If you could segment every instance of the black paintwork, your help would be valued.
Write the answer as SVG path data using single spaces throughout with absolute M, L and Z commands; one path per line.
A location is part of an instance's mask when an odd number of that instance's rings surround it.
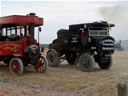
M 49 46 L 50 49 L 55 49 L 59 51 L 60 52 L 64 53 L 68 51 L 74 51 L 82 53 L 84 52 L 88 52 L 92 54 L 94 54 L 94 52 L 97 52 L 98 55 L 106 55 L 104 54 L 110 55 L 114 52 L 115 48 L 114 42 L 115 42 L 114 38 L 110 36 L 89 36 L 89 30 L 92 29 L 102 30 L 103 29 L 110 29 L 110 27 L 114 27 L 116 25 L 112 24 L 108 24 L 107 22 L 102 21 L 102 22 L 86 23 L 73 25 L 69 25 L 69 30 L 62 29 L 57 32 L 57 37 L 58 35 L 57 39 L 53 40 L 53 41 Z M 83 32 L 87 32 L 87 35 L 86 36 L 82 36 L 81 33 L 82 33 L 81 28 L 85 31 Z M 88 40 L 90 39 L 91 41 Z

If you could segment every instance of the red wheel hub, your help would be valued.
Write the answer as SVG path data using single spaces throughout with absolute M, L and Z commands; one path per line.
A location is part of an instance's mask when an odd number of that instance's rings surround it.
M 45 64 L 45 60 L 43 58 L 39 58 L 36 65 L 36 69 L 40 72 L 42 72 L 44 70 L 45 66 L 44 62 Z
M 17 74 L 20 70 L 20 68 L 19 63 L 15 60 L 14 59 L 11 63 L 11 67 L 13 72 Z

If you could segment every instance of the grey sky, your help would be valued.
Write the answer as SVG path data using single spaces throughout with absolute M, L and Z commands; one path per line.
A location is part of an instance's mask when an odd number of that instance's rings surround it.
M 128 14 L 126 9 L 128 9 L 128 1 L 60 1 L 62 2 L 56 1 L 32 1 L 3 1 L 5 0 L 1 1 L 1 16 L 14 15 L 14 14 L 19 15 L 25 15 L 31 12 L 34 12 L 39 16 L 44 18 L 44 26 L 42 26 L 42 32 L 40 35 L 40 39 L 41 43 L 48 43 L 52 42 L 52 40 L 56 38 L 56 31 L 62 28 L 68 28 L 68 25 L 73 24 L 89 22 L 104 20 L 106 20 L 110 22 L 111 23 L 113 23 L 117 26 L 114 28 L 112 28 L 112 32 L 110 34 L 117 40 L 121 39 L 126 40 L 128 36 L 127 28 L 128 22 Z

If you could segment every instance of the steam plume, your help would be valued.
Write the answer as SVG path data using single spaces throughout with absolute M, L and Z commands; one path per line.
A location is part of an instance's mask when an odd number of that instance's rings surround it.
M 124 2 L 120 4 L 117 4 L 109 6 L 101 7 L 99 11 L 102 16 L 104 19 L 105 20 L 115 24 L 116 26 L 113 31 L 116 31 L 112 33 L 111 33 L 117 40 L 122 39 L 128 39 L 128 11 L 127 13 L 128 5 L 127 7 L 128 2 Z

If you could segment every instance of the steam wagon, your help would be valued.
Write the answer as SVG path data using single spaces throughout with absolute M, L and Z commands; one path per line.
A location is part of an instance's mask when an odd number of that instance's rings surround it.
M 115 47 L 114 41 L 115 43 L 115 41 L 113 37 L 109 36 L 109 32 L 111 28 L 115 26 L 114 24 L 109 24 L 109 23 L 105 21 L 103 21 L 99 22 L 87 23 L 81 24 L 69 25 L 69 29 L 60 29 L 57 33 L 57 39 L 53 40 L 54 41 L 50 44 L 49 45 L 49 50 L 47 53 L 47 57 L 49 65 L 50 66 L 55 67 L 59 66 L 60 62 L 64 61 L 62 60 L 67 60 L 67 62 L 71 65 L 77 65 L 79 62 L 79 67 L 82 71 L 86 71 L 89 72 L 93 70 L 96 63 L 98 63 L 99 67 L 102 69 L 109 69 L 112 65 L 112 56 L 110 56 L 114 53 Z
M 25 16 L 19 15 L 15 15 L 3 17 L 0 17 L 0 61 L 2 61 L 9 66 L 9 69 L 12 74 L 21 75 L 26 66 L 30 66 L 31 65 L 36 71 L 41 72 L 45 72 L 47 68 L 48 64 L 46 59 L 41 54 L 39 43 L 39 33 L 41 30 L 40 26 L 43 25 L 43 18 L 41 18 L 37 16 L 33 13 L 31 13 Z M 34 39 L 35 34 L 35 30 L 37 30 L 38 37 L 38 41 Z

